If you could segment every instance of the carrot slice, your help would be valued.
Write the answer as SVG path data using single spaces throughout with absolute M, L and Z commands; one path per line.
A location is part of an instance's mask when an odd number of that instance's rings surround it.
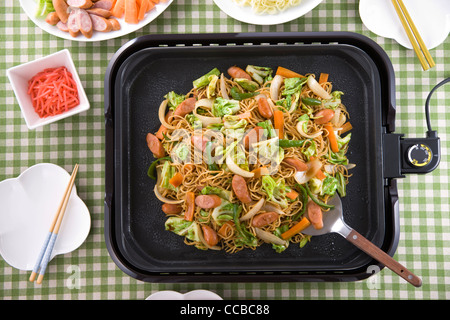
M 263 166 L 260 167 L 255 169 L 251 171 L 255 175 L 252 177 L 256 178 L 259 178 L 264 175 L 269 175 L 270 173 L 267 167 Z
M 299 194 L 296 191 L 292 190 L 290 192 L 286 193 L 286 197 L 287 197 L 292 200 L 296 199 L 297 198 Z
M 350 122 L 347 121 L 341 128 L 340 132 L 339 132 L 341 135 L 349 131 L 353 128 Z
M 288 69 L 280 66 L 277 69 L 276 74 L 287 78 L 292 78 L 301 77 L 299 78 L 306 77 L 302 75 Z
M 140 2 L 139 6 L 138 21 L 140 21 L 144 19 L 144 16 L 147 11 L 148 2 L 145 0 L 141 0 L 141 4 Z
M 189 221 L 193 221 L 195 208 L 195 194 L 192 192 L 187 192 L 186 195 L 186 199 L 185 199 L 187 207 L 185 213 L 184 212 L 185 220 Z
M 324 83 L 328 81 L 329 74 L 325 73 L 321 73 L 319 78 L 319 82 L 318 80 L 319 84 L 320 84 Z
M 279 110 L 275 110 L 274 113 L 274 127 L 277 131 L 278 129 L 278 135 L 280 139 L 283 139 L 284 135 L 284 116 L 283 111 Z
M 111 10 L 111 15 L 118 18 L 122 18 L 124 14 L 125 10 L 125 4 L 126 0 L 117 0 L 114 5 L 114 6 Z
M 220 228 L 218 231 L 218 234 L 223 238 L 227 237 L 227 236 L 229 232 L 233 232 L 234 224 L 234 222 L 230 220 L 231 221 L 226 221 Z
M 326 176 L 322 170 L 318 170 L 318 171 L 315 176 L 317 178 L 321 180 L 323 180 L 327 177 Z
M 126 23 L 135 24 L 139 23 L 138 22 L 138 9 L 137 5 L 136 0 L 126 0 L 125 3 L 125 15 L 124 19 Z
M 170 180 L 169 178 L 169 183 L 175 187 L 175 188 L 179 186 L 183 181 L 183 175 L 179 172 L 177 172 Z
M 309 220 L 305 217 L 303 217 L 299 222 L 283 233 L 282 232 L 281 237 L 285 240 L 286 240 L 299 233 L 305 229 L 311 224 Z
M 155 4 L 150 0 L 145 0 L 147 3 L 147 12 L 151 11 L 155 6 Z
M 330 124 L 332 123 L 326 123 L 325 125 L 324 123 L 324 128 L 328 133 L 328 139 L 330 143 L 331 150 L 336 153 L 339 152 L 338 141 L 337 143 L 337 138 L 333 129 L 333 126 Z

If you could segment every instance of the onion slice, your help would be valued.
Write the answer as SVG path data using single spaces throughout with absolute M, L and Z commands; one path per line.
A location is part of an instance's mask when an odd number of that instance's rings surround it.
M 204 107 L 208 109 L 212 109 L 212 108 L 214 101 L 213 99 L 204 98 L 199 100 L 195 102 L 195 108 L 202 107 Z
M 223 98 L 229 100 L 229 97 L 226 89 L 225 78 L 222 72 L 220 79 L 220 90 Z
M 306 138 L 314 139 L 315 138 L 321 135 L 322 135 L 323 131 L 321 130 L 316 132 L 312 134 L 307 134 L 309 133 L 304 132 L 303 127 L 303 123 L 307 122 L 306 121 L 306 120 L 304 121 L 299 121 L 297 124 L 296 128 L 300 135 Z
M 206 127 L 210 125 L 211 124 L 221 123 L 222 119 L 219 117 L 212 117 L 200 115 L 196 111 L 198 107 L 203 107 L 208 109 L 212 109 L 213 101 L 213 100 L 204 98 L 206 99 L 201 99 L 196 102 L 195 107 L 193 111 L 193 113 L 202 123 L 202 127 Z
M 168 129 L 175 129 L 176 127 L 167 123 L 165 120 L 165 114 L 168 102 L 168 101 L 166 98 L 160 105 L 158 114 L 161 124 Z
M 255 228 L 255 232 L 257 237 L 266 242 L 271 243 L 278 245 L 288 245 L 288 242 L 284 240 L 269 232 L 263 230 L 259 228 Z
M 307 80 L 307 84 L 309 87 L 315 94 L 323 99 L 331 99 L 331 97 L 329 93 L 321 86 L 313 76 L 309 76 Z
M 172 204 L 179 204 L 183 202 L 185 201 L 183 199 L 179 200 L 175 200 L 167 198 L 161 195 L 161 193 L 159 191 L 157 184 L 156 184 L 154 188 L 154 192 L 157 198 L 161 201 L 165 203 Z
M 275 212 L 281 215 L 285 215 L 285 212 L 277 205 L 267 202 L 266 202 L 262 208 L 262 210 L 269 212 Z
M 336 172 L 336 165 L 328 164 L 324 166 L 325 171 L 330 174 L 332 174 Z M 348 170 L 352 169 L 356 167 L 356 164 L 350 163 L 348 164 L 343 166 Z
M 265 200 L 264 198 L 261 198 L 255 205 L 253 208 L 248 211 L 245 215 L 240 218 L 240 221 L 246 221 L 250 219 L 257 213 L 258 213 L 264 204 Z
M 227 155 L 226 158 L 226 163 L 228 167 L 232 172 L 241 176 L 245 178 L 250 178 L 254 176 L 254 174 L 255 173 L 244 170 L 237 165 L 233 160 L 230 155 Z
M 282 84 L 284 79 L 283 77 L 279 75 L 275 75 L 275 76 L 272 81 L 270 87 L 270 98 L 275 101 L 278 100 L 279 92 L 279 90 Z
M 314 159 L 306 163 L 308 167 L 307 171 L 297 171 L 294 175 L 295 180 L 300 184 L 304 184 L 308 182 L 310 179 L 314 177 L 321 168 L 322 164 L 319 159 L 315 158 Z

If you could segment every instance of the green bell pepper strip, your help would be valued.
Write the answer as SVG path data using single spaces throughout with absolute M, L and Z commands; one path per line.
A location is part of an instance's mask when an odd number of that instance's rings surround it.
M 235 87 L 233 87 L 230 89 L 230 93 L 233 99 L 238 100 L 245 100 L 243 99 L 251 98 L 259 94 L 258 92 L 253 92 L 243 93 L 239 91 L 240 90 Z
M 317 106 L 322 104 L 322 101 L 317 99 L 308 97 L 305 97 L 301 99 L 304 104 L 310 106 Z
M 316 197 L 310 190 L 307 183 L 305 185 L 306 192 L 307 190 L 308 195 L 311 199 L 313 201 L 318 205 L 326 209 L 330 209 L 334 208 L 334 205 L 330 205 L 323 202 Z
M 297 187 L 301 190 L 301 194 L 302 208 L 297 214 L 293 216 L 293 220 L 295 221 L 297 220 L 305 213 L 307 205 L 308 199 L 308 194 L 306 190 L 302 185 L 298 184 L 297 183 Z
M 294 147 L 299 147 L 303 146 L 304 142 L 310 139 L 300 140 L 293 140 L 283 139 L 279 139 L 279 147 L 285 148 Z
M 172 161 L 171 157 L 167 156 L 165 157 L 159 158 L 152 162 L 152 163 L 149 167 L 148 172 L 147 170 L 147 175 L 151 178 L 155 180 L 157 179 L 156 175 L 154 173 L 156 169 L 157 164 L 161 161 L 163 160 L 167 160 Z

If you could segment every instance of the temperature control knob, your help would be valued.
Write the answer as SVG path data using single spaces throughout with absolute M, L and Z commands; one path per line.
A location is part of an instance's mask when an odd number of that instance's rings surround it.
M 425 166 L 431 162 L 433 155 L 433 153 L 431 149 L 425 144 L 421 143 L 417 143 L 417 144 L 412 145 L 408 148 L 407 155 L 407 159 L 410 164 L 416 167 L 421 167 Z

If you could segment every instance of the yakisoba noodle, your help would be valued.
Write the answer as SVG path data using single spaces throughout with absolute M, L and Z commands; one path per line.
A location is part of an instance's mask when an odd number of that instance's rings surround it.
M 183 237 L 186 244 L 202 249 L 223 250 L 232 253 L 246 248 L 255 249 L 267 242 L 278 252 L 286 250 L 290 243 L 296 243 L 303 247 L 311 238 L 300 232 L 311 224 L 316 228 L 322 228 L 322 215 L 332 207 L 326 203 L 337 191 L 343 198 L 350 175 L 348 171 L 353 165 L 349 163 L 346 154 L 351 135 L 351 126 L 346 108 L 341 102 L 342 91 L 334 91 L 327 74 L 322 73 L 317 81 L 314 74 L 300 75 L 279 66 L 275 74 L 271 68 L 248 65 L 245 70 L 236 66 L 230 67 L 225 75 L 215 68 L 205 75 L 193 81 L 193 88 L 184 95 L 172 91 L 167 94 L 160 108 L 161 128 L 155 133 L 148 133 L 147 140 L 150 150 L 157 159 L 150 167 L 148 175 L 156 179 L 155 192 L 167 217 L 165 228 Z
M 275 14 L 283 11 L 291 7 L 298 6 L 301 2 L 301 0 L 234 0 L 238 5 L 243 6 L 250 6 L 255 13 L 262 14 Z

